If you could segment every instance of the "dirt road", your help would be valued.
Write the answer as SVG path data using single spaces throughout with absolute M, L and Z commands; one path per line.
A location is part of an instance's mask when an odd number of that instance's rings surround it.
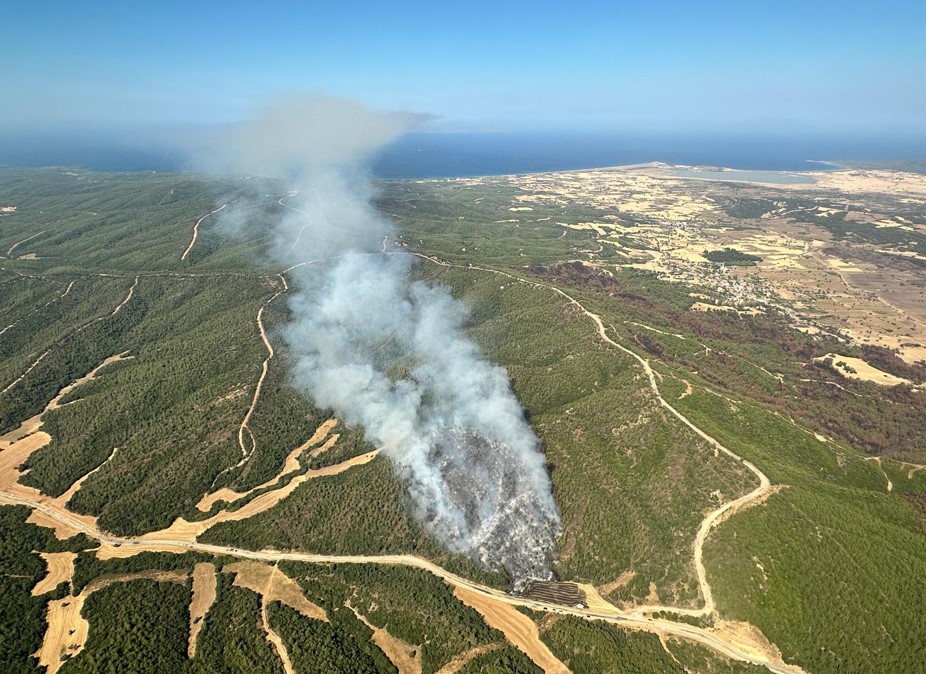
M 729 658 L 766 667 L 777 674 L 803 674 L 803 670 L 794 666 L 771 662 L 763 656 L 744 652 L 720 638 L 710 630 L 683 623 L 653 618 L 635 613 L 625 613 L 615 607 L 611 610 L 570 607 L 532 600 L 481 585 L 452 573 L 428 560 L 411 555 L 364 556 L 360 555 L 326 555 L 268 550 L 253 551 L 225 546 L 180 540 L 159 539 L 153 544 L 134 538 L 124 538 L 102 532 L 86 520 L 66 510 L 54 502 L 42 502 L 29 497 L 0 492 L 0 503 L 26 506 L 42 512 L 46 516 L 107 545 L 124 547 L 135 553 L 150 551 L 179 553 L 195 551 L 217 556 L 229 556 L 241 559 L 276 563 L 283 560 L 319 564 L 373 564 L 410 567 L 428 571 L 453 586 L 463 588 L 492 600 L 548 612 L 573 615 L 587 619 L 600 620 L 632 628 L 678 636 L 700 643 Z
M 417 253 L 412 253 L 420 258 L 442 266 L 481 271 L 496 274 L 536 288 L 546 289 L 560 295 L 593 321 L 600 339 L 636 360 L 643 369 L 648 379 L 650 388 L 661 405 L 682 423 L 717 450 L 738 461 L 758 478 L 760 485 L 745 495 L 727 503 L 708 514 L 699 528 L 693 545 L 694 561 L 700 591 L 704 600 L 704 606 L 698 610 L 657 605 L 637 607 L 633 613 L 639 615 L 661 611 L 667 611 L 690 616 L 704 616 L 714 612 L 715 605 L 703 562 L 703 545 L 712 528 L 726 515 L 766 497 L 772 491 L 768 477 L 754 465 L 733 452 L 699 428 L 673 406 L 661 395 L 655 374 L 648 361 L 610 338 L 600 316 L 590 311 L 576 299 L 556 286 L 524 279 L 503 271 L 471 265 L 460 265 Z
M 199 218 L 194 225 L 191 241 L 181 256 L 180 260 L 185 260 L 195 244 L 198 237 L 198 227 L 205 219 L 218 212 L 224 209 L 229 203 L 226 203 L 213 211 Z
M 84 534 L 103 543 L 103 550 L 118 551 L 118 556 L 130 556 L 146 551 L 178 553 L 193 551 L 275 564 L 283 560 L 322 564 L 372 564 L 413 567 L 429 572 L 487 606 L 491 603 L 523 606 L 540 611 L 572 615 L 591 620 L 601 620 L 626 627 L 685 638 L 700 643 L 729 658 L 766 667 L 777 674 L 802 674 L 801 668 L 782 663 L 765 652 L 742 646 L 715 630 L 651 617 L 652 612 L 663 611 L 694 616 L 705 615 L 714 612 L 714 602 L 702 560 L 703 544 L 712 527 L 725 516 L 744 506 L 766 497 L 771 490 L 770 481 L 760 470 L 731 451 L 696 426 L 661 396 L 655 374 L 648 361 L 611 339 L 600 317 L 589 311 L 573 297 L 554 286 L 527 280 L 498 270 L 452 264 L 422 255 L 418 256 L 434 263 L 502 275 L 516 281 L 557 293 L 575 306 L 594 322 L 599 338 L 635 359 L 643 368 L 655 397 L 676 418 L 717 450 L 740 462 L 758 477 L 759 486 L 749 493 L 709 513 L 700 526 L 694 542 L 694 562 L 704 603 L 701 609 L 682 609 L 670 606 L 643 606 L 626 612 L 603 602 L 584 608 L 557 605 L 509 594 L 479 584 L 456 575 L 426 559 L 412 555 L 322 555 L 304 552 L 267 550 L 255 551 L 197 542 L 195 532 L 163 530 L 137 538 L 118 537 L 99 530 L 94 519 L 68 511 L 64 504 L 14 483 L 0 485 L 0 503 L 24 505 L 41 514 L 41 519 Z M 373 459 L 375 451 L 334 467 L 329 471 L 322 469 L 316 473 L 336 472 Z M 272 358 L 272 348 L 266 340 L 259 312 L 258 321 L 262 337 Z M 52 408 L 66 391 L 62 391 L 46 410 Z M 243 513 L 237 511 L 226 515 L 236 519 Z
M 268 355 L 262 362 L 262 369 L 254 391 L 251 403 L 239 426 L 238 435 L 239 447 L 243 457 L 235 464 L 220 472 L 211 485 L 210 490 L 214 487 L 219 477 L 225 473 L 240 467 L 248 461 L 257 447 L 257 442 L 249 426 L 249 422 L 259 400 L 264 382 L 268 372 L 270 362 L 275 355 L 274 350 L 267 336 L 263 321 L 263 312 L 274 300 L 288 290 L 288 284 L 282 274 L 278 276 L 283 281 L 283 288 L 275 293 L 260 306 L 256 319 L 260 336 Z M 249 442 L 245 443 L 245 432 L 248 436 Z M 245 446 L 249 443 L 249 448 Z

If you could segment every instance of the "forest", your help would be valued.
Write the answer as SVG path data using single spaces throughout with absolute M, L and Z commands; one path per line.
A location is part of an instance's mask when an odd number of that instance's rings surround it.
M 489 180 L 479 184 L 385 182 L 378 186 L 377 205 L 397 220 L 396 245 L 421 255 L 413 278 L 445 287 L 468 308 L 466 330 L 486 357 L 504 367 L 542 446 L 564 524 L 554 568 L 560 579 L 594 584 L 620 609 L 651 602 L 692 609 L 703 604 L 690 551 L 704 515 L 757 487 L 757 477 L 742 463 L 720 453 L 661 404 L 635 354 L 650 366 L 660 396 L 711 436 L 766 473 L 774 488 L 767 500 L 721 521 L 708 536 L 703 557 L 718 609 L 703 625 L 734 619 L 757 625 L 788 661 L 816 673 L 914 671 L 924 658 L 926 587 L 926 471 L 914 469 L 925 460 L 926 397 L 913 386 L 886 387 L 845 378 L 814 359 L 836 351 L 918 384 L 926 381 L 926 366 L 907 363 L 887 349 L 847 345 L 796 330 L 783 315 L 690 311 L 700 289 L 616 264 L 619 255 L 588 260 L 596 245 L 588 230 L 565 228 L 607 215 L 597 208 L 537 206 L 532 212 L 508 210 L 516 190 Z M 0 251 L 14 251 L 0 265 L 0 433 L 38 415 L 62 389 L 117 353 L 126 355 L 71 392 L 40 420 L 53 440 L 28 458 L 22 483 L 58 497 L 86 476 L 67 506 L 115 535 L 134 536 L 242 507 L 286 481 L 273 482 L 288 454 L 332 416 L 291 384 L 292 363 L 279 331 L 291 315 L 282 275 L 263 257 L 279 185 L 217 183 L 184 174 L 97 174 L 77 171 L 0 169 L 0 202 L 18 205 L 15 216 L 3 216 Z M 136 579 L 92 591 L 83 609 L 90 626 L 88 643 L 60 671 L 282 672 L 280 661 L 261 624 L 262 608 L 298 671 L 395 671 L 351 606 L 373 625 L 416 647 L 424 672 L 433 674 L 459 654 L 481 648 L 460 671 L 536 672 L 536 666 L 436 577 L 419 570 L 371 565 L 279 565 L 331 619 L 317 622 L 233 583 L 225 559 L 202 553 L 149 553 L 101 561 L 86 536 L 64 539 L 26 521 L 28 509 L 3 506 L 0 510 L 0 588 L 9 599 L 0 609 L 0 670 L 34 673 L 49 601 L 88 589 L 98 579 L 150 571 L 189 576 L 198 561 L 217 564 L 217 597 L 203 624 L 196 657 L 186 657 L 191 581 Z M 298 550 L 329 554 L 417 554 L 482 584 L 506 590 L 506 574 L 442 549 L 412 516 L 403 475 L 383 455 L 336 475 L 308 480 L 275 507 L 245 520 L 217 524 L 198 540 L 246 549 Z M 532 615 L 544 644 L 575 672 L 654 671 L 755 672 L 690 642 L 623 630 L 601 623 L 547 613 Z M 298 465 L 297 475 L 374 450 L 357 429 L 338 423 L 333 448 Z M 37 598 L 29 593 L 46 572 L 39 552 L 76 551 L 73 581 Z M 220 204 L 241 198 L 248 225 L 233 233 L 221 219 L 205 220 L 190 255 L 181 261 L 194 222 Z M 195 506 L 206 492 L 225 487 L 243 492 L 271 480 L 271 485 L 203 513 Z M 248 424 L 253 450 L 242 464 L 242 422 L 255 400 Z M 270 361 L 256 322 L 260 308 L 274 356 Z M 600 317 L 603 332 L 627 353 L 603 341 L 587 311 Z M 742 202 L 742 213 L 756 213 L 774 201 Z

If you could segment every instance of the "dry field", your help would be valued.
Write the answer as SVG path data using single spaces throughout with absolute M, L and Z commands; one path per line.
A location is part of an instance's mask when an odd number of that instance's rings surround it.
M 494 601 L 478 593 L 457 586 L 453 593 L 460 601 L 474 609 L 482 615 L 487 624 L 503 633 L 508 641 L 530 657 L 530 659 L 546 673 L 561 674 L 569 672 L 568 668 L 556 658 L 546 645 L 541 641 L 537 625 L 529 618 L 510 605 Z
M 190 609 L 190 626 L 188 648 L 188 656 L 192 659 L 195 655 L 198 634 L 202 627 L 206 616 L 216 598 L 216 589 L 217 585 L 215 565 L 208 563 L 200 563 L 195 566 L 193 571 L 192 594 Z
M 278 601 L 292 608 L 308 618 L 319 620 L 327 622 L 328 618 L 323 609 L 309 601 L 305 596 L 297 583 L 273 566 L 259 562 L 245 561 L 226 565 L 222 571 L 235 573 L 234 585 L 248 589 L 262 596 L 265 602 Z
M 71 583 L 74 572 L 74 561 L 77 555 L 73 552 L 46 552 L 41 554 L 48 567 L 47 575 L 35 585 L 32 591 L 34 597 L 51 591 L 63 582 Z

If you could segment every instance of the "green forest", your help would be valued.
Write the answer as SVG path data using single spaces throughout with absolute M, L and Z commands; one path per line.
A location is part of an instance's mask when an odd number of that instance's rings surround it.
M 789 662 L 815 674 L 917 672 L 926 654 L 926 469 L 926 395 L 914 386 L 926 381 L 926 365 L 907 363 L 885 348 L 847 344 L 797 330 L 787 315 L 690 311 L 700 289 L 619 264 L 617 255 L 590 256 L 596 245 L 591 231 L 562 227 L 601 219 L 602 210 L 574 204 L 509 211 L 516 189 L 488 178 L 480 183 L 386 181 L 377 185 L 376 206 L 395 220 L 397 245 L 421 255 L 411 277 L 445 287 L 467 307 L 466 331 L 486 357 L 504 367 L 542 447 L 564 524 L 554 568 L 558 579 L 609 588 L 605 597 L 621 609 L 646 603 L 693 608 L 703 605 L 691 550 L 705 515 L 758 486 L 756 475 L 685 425 L 658 399 L 636 355 L 648 363 L 661 397 L 692 423 L 768 476 L 774 489 L 764 502 L 741 510 L 713 528 L 704 547 L 704 562 L 717 606 L 715 618 L 755 624 Z M 28 457 L 21 482 L 55 498 L 88 476 L 67 506 L 116 536 L 136 536 L 244 506 L 283 482 L 203 513 L 195 506 L 206 492 L 225 487 L 243 492 L 276 477 L 287 455 L 331 416 L 291 383 L 292 364 L 279 330 L 290 318 L 285 276 L 267 260 L 268 224 L 279 214 L 281 187 L 271 181 L 220 181 L 183 173 L 107 174 L 77 170 L 0 168 L 0 203 L 17 205 L 0 223 L 0 267 L 0 436 L 41 413 L 58 392 L 117 353 L 126 355 L 74 390 L 41 419 L 51 442 Z M 0 671 L 36 673 L 48 602 L 107 578 L 148 571 L 190 574 L 198 561 L 217 564 L 217 597 L 205 620 L 194 659 L 186 656 L 192 581 L 130 580 L 92 591 L 83 608 L 90 628 L 87 646 L 61 668 L 61 672 L 283 672 L 281 661 L 262 628 L 262 599 L 220 569 L 230 560 L 203 552 L 149 553 L 101 561 L 93 550 L 98 544 L 82 534 L 64 540 L 29 522 L 26 507 L 1 505 L 0 518 Z M 397 566 L 281 563 L 280 567 L 331 620 L 312 620 L 276 601 L 265 610 L 298 672 L 393 672 L 394 666 L 353 611 L 419 650 L 423 673 L 432 674 L 470 648 L 484 647 L 462 672 L 537 672 L 537 666 L 430 572 Z M 335 555 L 415 554 L 486 586 L 507 590 L 507 575 L 445 550 L 415 521 L 402 475 L 384 455 L 339 474 L 307 481 L 276 506 L 248 519 L 217 524 L 197 540 L 242 550 L 290 550 Z M 690 642 L 549 612 L 531 614 L 544 644 L 573 671 L 756 673 L 755 669 Z M 887 387 L 846 378 L 814 359 L 834 352 L 860 358 L 915 385 Z M 297 473 L 333 465 L 372 449 L 360 429 L 338 424 L 335 447 L 299 465 Z M 30 591 L 47 571 L 39 552 L 76 551 L 73 583 L 34 598 Z M 810 208 L 800 196 L 722 203 L 726 219 L 755 219 L 770 208 Z M 243 465 L 239 433 L 267 356 L 256 321 L 260 308 L 274 354 L 248 425 L 254 448 Z M 207 217 L 188 257 L 181 259 L 198 218 L 235 199 L 242 226 Z M 758 259 L 731 248 L 706 257 L 716 263 L 753 265 Z M 838 238 L 860 237 L 851 221 L 823 222 Z M 586 310 L 600 317 L 603 333 L 630 353 L 603 342 Z

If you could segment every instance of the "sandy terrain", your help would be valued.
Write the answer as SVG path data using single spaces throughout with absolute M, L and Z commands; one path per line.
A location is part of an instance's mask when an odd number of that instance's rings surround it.
M 279 635 L 274 631 L 270 625 L 267 611 L 268 601 L 265 595 L 262 595 L 261 602 L 261 623 L 268 641 L 272 644 L 280 659 L 285 674 L 296 674 L 295 670 L 290 659 L 285 645 Z
M 205 618 L 216 598 L 216 590 L 217 584 L 215 566 L 211 563 L 199 563 L 194 566 L 192 581 L 192 594 L 190 608 L 190 625 L 188 647 L 188 658 L 195 658 L 198 634 L 204 624 Z
M 727 657 L 763 665 L 776 674 L 801 674 L 802 670 L 790 665 L 777 665 L 764 658 L 756 658 L 739 650 L 716 636 L 713 632 L 686 623 L 660 619 L 619 610 L 613 607 L 606 611 L 558 605 L 552 605 L 485 587 L 456 575 L 425 559 L 411 555 L 352 556 L 348 555 L 323 555 L 297 551 L 283 552 L 271 550 L 254 551 L 216 545 L 165 540 L 159 543 L 143 543 L 138 539 L 118 538 L 99 531 L 94 524 L 77 521 L 74 515 L 53 502 L 44 502 L 25 495 L 18 495 L 0 491 L 0 502 L 23 505 L 42 511 L 54 519 L 71 524 L 104 546 L 123 551 L 120 556 L 126 557 L 146 551 L 167 552 L 177 554 L 192 550 L 218 556 L 232 556 L 240 559 L 274 564 L 282 560 L 327 564 L 331 563 L 400 565 L 424 570 L 446 581 L 452 585 L 482 596 L 486 601 L 515 606 L 525 606 L 535 610 L 575 615 L 587 619 L 603 620 L 631 628 L 678 636 L 698 642 Z M 150 577 L 157 574 L 152 571 L 133 575 Z M 673 611 L 672 607 L 662 607 L 658 610 Z
M 125 352 L 106 359 L 87 374 L 61 389 L 39 414 L 22 422 L 18 428 L 0 437 L 0 489 L 11 490 L 15 488 L 28 489 L 16 483 L 21 475 L 18 467 L 34 452 L 51 442 L 51 436 L 40 430 L 44 415 L 58 408 L 61 400 L 73 390 L 81 385 L 94 379 L 101 369 L 115 362 L 132 358 Z
M 694 542 L 694 562 L 705 603 L 702 609 L 680 609 L 662 606 L 640 607 L 630 612 L 621 611 L 598 597 L 592 588 L 588 593 L 596 608 L 552 606 L 540 602 L 495 591 L 459 577 L 424 559 L 408 555 L 356 556 L 316 555 L 310 553 L 242 550 L 229 547 L 195 543 L 196 534 L 218 521 L 246 518 L 274 506 L 305 480 L 337 473 L 372 460 L 378 452 L 373 451 L 342 463 L 297 476 L 281 489 L 263 494 L 235 513 L 221 513 L 203 523 L 190 523 L 178 518 L 170 528 L 134 539 L 120 538 L 99 531 L 95 519 L 70 513 L 61 503 L 43 496 L 35 490 L 9 481 L 9 474 L 18 473 L 15 468 L 4 467 L 0 474 L 0 502 L 24 504 L 42 513 L 43 521 L 55 521 L 100 540 L 99 558 L 128 557 L 147 550 L 177 553 L 192 550 L 218 555 L 231 555 L 270 570 L 261 591 L 263 625 L 289 672 L 291 667 L 283 644 L 270 628 L 266 618 L 266 604 L 274 600 L 295 603 L 305 611 L 322 610 L 306 600 L 301 591 L 290 579 L 276 581 L 277 572 L 266 564 L 286 559 L 323 563 L 398 564 L 425 569 L 452 584 L 459 598 L 485 616 L 488 623 L 501 629 L 512 642 L 548 671 L 567 671 L 540 641 L 534 623 L 514 609 L 515 605 L 619 623 L 629 627 L 680 635 L 708 645 L 718 652 L 737 658 L 766 664 L 767 657 L 755 658 L 706 630 L 680 622 L 654 619 L 645 612 L 672 611 L 689 615 L 702 615 L 713 611 L 713 602 L 701 560 L 704 539 L 715 523 L 739 508 L 763 500 L 772 491 L 766 477 L 756 468 L 706 434 L 661 397 L 654 372 L 648 362 L 610 338 L 600 318 L 558 287 L 528 281 L 531 286 L 555 292 L 590 318 L 602 340 L 632 357 L 640 364 L 659 403 L 712 446 L 739 461 L 759 478 L 760 485 L 751 492 L 718 508 L 704 519 Z M 0 440 L 11 446 L 35 435 L 42 420 L 40 414 Z M 48 658 L 59 658 L 63 648 L 80 649 L 82 642 L 64 643 L 63 637 L 53 637 L 59 627 L 49 625 L 51 647 L 42 646 Z M 107 360 L 87 376 L 62 390 L 45 410 L 53 408 L 67 391 L 84 381 L 117 356 Z M 158 580 L 172 580 L 171 574 L 143 573 L 104 581 L 111 582 L 142 577 L 153 577 Z M 797 672 L 797 668 L 772 663 L 768 665 L 773 672 Z M 506 272 L 467 267 L 502 275 L 517 282 L 526 282 Z M 85 589 L 85 594 L 103 586 L 103 579 Z M 302 601 L 289 593 L 294 587 Z M 452 265 L 426 257 L 437 264 Z M 178 577 L 183 580 L 187 574 L 180 572 Z M 73 620 L 80 620 L 79 610 Z
M 758 658 L 766 659 L 770 662 L 780 665 L 784 664 L 779 649 L 769 642 L 767 638 L 754 626 L 745 622 L 716 620 L 712 631 L 726 641 L 735 645 L 741 650 Z
M 922 197 L 926 196 L 926 176 L 919 174 L 885 170 L 849 169 L 845 170 L 803 172 L 795 171 L 787 171 L 773 172 L 809 179 L 807 183 L 765 182 L 758 180 L 742 180 L 737 172 L 730 172 L 730 176 L 740 182 L 784 190 L 805 190 L 836 191 L 849 194 L 888 193 Z M 673 166 L 651 166 L 641 169 L 644 174 L 670 180 L 699 180 L 696 176 L 679 176 L 672 173 L 675 169 L 697 169 L 705 167 Z M 705 177 L 723 177 L 723 173 L 719 171 L 706 171 Z
M 510 643 L 526 654 L 533 662 L 547 673 L 561 674 L 571 672 L 568 668 L 554 656 L 547 646 L 540 640 L 538 628 L 532 620 L 509 605 L 496 602 L 482 595 L 460 587 L 454 587 L 454 594 L 458 599 L 481 614 L 488 625 L 502 632 Z
M 420 646 L 411 645 L 392 635 L 384 628 L 379 628 L 372 624 L 348 602 L 344 605 L 350 608 L 357 618 L 373 631 L 372 640 L 398 669 L 399 674 L 421 674 L 422 670 L 421 651 Z
M 19 467 L 33 452 L 48 444 L 51 440 L 51 436 L 44 432 L 38 431 L 13 442 L 0 440 L 0 488 L 5 489 L 11 488 L 21 475 Z
M 604 594 L 592 585 L 584 583 L 575 583 L 585 597 L 585 604 L 589 609 L 607 611 L 614 610 L 614 605 L 605 599 L 602 595 Z M 630 574 L 627 581 L 637 574 L 634 572 L 625 572 L 621 577 Z
M 52 529 L 57 540 L 65 540 L 79 534 L 80 530 L 48 515 L 44 512 L 40 510 L 34 509 L 26 521 L 29 523 L 45 528 Z
M 39 554 L 45 561 L 48 568 L 46 576 L 35 585 L 31 592 L 32 596 L 38 596 L 54 590 L 61 582 L 72 582 L 74 570 L 74 564 L 77 554 L 73 552 L 44 552 Z
M 199 535 L 219 522 L 240 521 L 270 509 L 292 493 L 300 485 L 310 479 L 335 475 L 345 471 L 352 467 L 365 464 L 374 459 L 380 450 L 375 450 L 337 464 L 306 472 L 293 478 L 290 482 L 278 489 L 266 492 L 258 496 L 248 503 L 235 511 L 221 511 L 212 517 L 196 522 L 189 522 L 182 518 L 178 518 L 166 529 L 143 535 L 139 540 L 148 543 L 156 543 L 159 539 L 193 541 Z M 131 551 L 109 550 L 104 545 L 97 555 L 102 558 L 123 556 L 127 551 L 131 557 Z M 336 433 L 326 442 L 333 444 L 339 439 Z
M 693 311 L 727 311 L 745 315 L 754 315 L 762 313 L 761 311 L 755 308 L 741 309 L 737 309 L 736 307 L 724 305 L 718 305 L 701 302 L 694 302 L 690 308 Z
M 328 621 L 324 610 L 308 601 L 297 584 L 291 579 L 277 569 L 276 565 L 271 565 L 250 561 L 245 561 L 226 565 L 222 571 L 235 573 L 234 585 L 248 589 L 258 594 L 261 598 L 261 623 L 268 640 L 279 655 L 285 674 L 296 674 L 284 643 L 277 633 L 270 626 L 267 610 L 267 606 L 273 601 L 279 601 L 310 618 Z
M 673 182 L 637 172 L 607 169 L 510 176 L 503 178 L 507 184 L 520 188 L 525 193 L 516 197 L 516 204 L 530 203 L 547 206 L 557 206 L 569 203 L 581 203 L 599 208 L 645 216 L 653 216 L 672 221 L 685 221 L 715 207 L 710 201 L 673 188 Z M 509 211 L 525 210 L 525 206 L 512 206 Z
M 58 408 L 63 397 L 81 385 L 94 379 L 100 370 L 108 365 L 132 357 L 122 353 L 106 359 L 87 374 L 61 389 L 39 414 L 26 420 L 17 428 L 0 437 L 0 492 L 38 503 L 67 513 L 66 517 L 54 518 L 39 510 L 34 510 L 27 521 L 38 525 L 53 528 L 59 541 L 68 538 L 83 530 L 96 529 L 96 517 L 67 512 L 62 497 L 55 499 L 45 496 L 35 488 L 22 485 L 18 481 L 22 474 L 19 468 L 32 453 L 45 446 L 51 441 L 51 436 L 40 429 L 45 414 Z
M 327 622 L 328 618 L 323 609 L 308 600 L 297 583 L 273 566 L 259 562 L 249 561 L 228 564 L 223 568 L 223 572 L 230 572 L 235 574 L 234 586 L 246 588 L 264 597 L 267 602 L 278 601 L 294 609 L 306 617 Z
M 710 288 L 723 301 L 711 300 L 718 310 L 749 312 L 770 310 L 792 316 L 795 329 L 838 335 L 860 344 L 870 344 L 896 350 L 908 364 L 926 360 L 926 292 L 917 291 L 926 284 L 926 274 L 916 265 L 926 257 L 905 244 L 857 244 L 836 239 L 824 225 L 835 216 L 860 225 L 923 234 L 926 227 L 891 211 L 900 203 L 926 207 L 926 175 L 876 170 L 844 170 L 820 172 L 784 172 L 809 181 L 805 183 L 718 182 L 671 175 L 676 166 L 653 165 L 467 180 L 473 184 L 499 184 L 523 190 L 511 200 L 512 209 L 528 203 L 534 207 L 591 206 L 607 212 L 597 222 L 556 223 L 566 228 L 595 232 L 597 249 L 576 251 L 586 262 L 610 264 L 653 272 L 666 279 Z M 702 252 L 729 247 L 763 258 L 757 265 L 743 267 L 707 264 Z M 737 218 L 723 211 L 719 204 L 744 197 L 767 200 L 769 210 L 759 217 Z M 746 174 L 715 169 L 705 173 L 709 177 Z M 897 266 L 883 261 L 888 255 L 899 259 Z M 701 302 L 694 310 L 708 310 Z
M 833 189 L 852 194 L 879 193 L 888 193 L 912 195 L 921 197 L 926 196 L 926 176 L 918 174 L 880 170 L 848 170 L 807 174 L 814 178 L 816 186 L 820 189 Z

